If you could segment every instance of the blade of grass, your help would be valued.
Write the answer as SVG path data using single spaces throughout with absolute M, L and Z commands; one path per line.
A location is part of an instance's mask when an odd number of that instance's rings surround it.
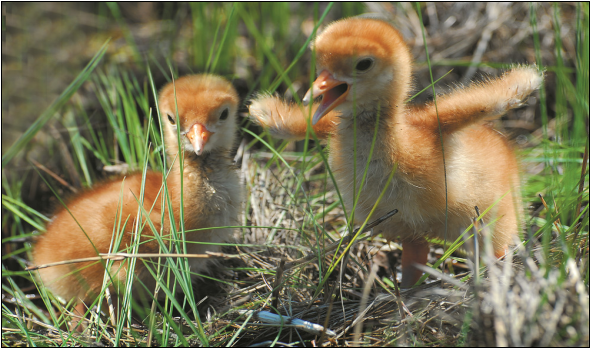
M 100 61 L 105 53 L 110 40 L 107 40 L 91 60 L 85 67 L 62 93 L 41 115 L 7 151 L 2 158 L 2 167 L 4 167 L 13 159 L 15 155 L 22 151 L 35 135 L 63 106 L 89 77 Z

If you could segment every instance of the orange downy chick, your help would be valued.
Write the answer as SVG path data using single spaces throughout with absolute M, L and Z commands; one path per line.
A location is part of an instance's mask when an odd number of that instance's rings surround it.
M 165 134 L 165 142 L 169 163 L 173 163 L 166 180 L 175 225 L 180 234 L 184 233 L 187 254 L 203 254 L 207 251 L 220 251 L 220 246 L 199 243 L 219 243 L 229 240 L 234 232 L 231 228 L 207 230 L 207 227 L 238 226 L 238 213 L 241 206 L 241 188 L 235 167 L 230 156 L 237 130 L 236 115 L 239 99 L 232 85 L 224 79 L 213 75 L 193 75 L 180 78 L 162 88 L 159 98 L 160 117 Z M 33 264 L 42 265 L 62 261 L 98 256 L 98 253 L 133 252 L 133 246 L 137 246 L 137 253 L 160 253 L 160 245 L 154 237 L 154 231 L 161 236 L 170 252 L 174 252 L 168 208 L 163 211 L 164 194 L 162 173 L 147 171 L 144 184 L 141 173 L 129 175 L 124 178 L 104 183 L 75 197 L 67 206 L 69 210 L 60 209 L 47 226 L 47 230 L 38 240 L 33 250 Z M 76 311 L 81 315 L 85 312 L 85 305 L 91 305 L 101 291 L 105 277 L 105 261 L 75 263 L 39 269 L 40 280 L 55 294 L 67 300 L 77 299 Z M 134 269 L 134 293 L 144 286 L 135 284 L 136 280 L 146 285 L 152 293 L 156 283 L 145 265 L 155 268 L 156 259 L 138 259 Z M 125 283 L 130 260 L 115 261 L 108 271 L 113 280 Z M 207 271 L 209 262 L 205 259 L 188 258 L 191 274 Z M 183 231 L 180 223 L 181 189 L 183 201 Z M 139 203 L 143 194 L 143 210 L 140 221 L 138 217 Z M 184 164 L 182 189 L 180 167 L 181 158 Z M 110 286 L 111 293 L 125 289 Z M 117 250 L 114 246 L 119 237 L 121 242 Z M 141 233 L 139 247 L 136 241 L 138 233 Z M 179 142 L 184 151 L 179 151 Z M 154 228 L 147 223 L 148 218 Z
M 501 134 L 483 122 L 499 117 L 508 110 L 521 105 L 528 95 L 540 86 L 544 75 L 535 67 L 516 67 L 497 78 L 456 90 L 425 105 L 406 104 L 410 91 L 413 59 L 407 46 L 398 31 L 385 21 L 356 17 L 333 22 L 314 40 L 318 77 L 302 101 L 306 105 L 321 95 L 323 100 L 312 105 L 311 125 L 320 139 L 330 137 L 329 162 L 349 213 L 355 196 L 353 186 L 360 188 L 367 160 L 370 164 L 354 215 L 356 221 L 364 221 L 383 190 L 390 174 L 397 163 L 398 169 L 372 217 L 377 218 L 396 208 L 399 213 L 377 227 L 375 233 L 381 233 L 390 240 L 399 237 L 403 243 L 402 270 L 402 287 L 411 287 L 423 275 L 413 264 L 426 264 L 429 247 L 424 237 L 445 237 L 445 179 L 439 125 L 442 129 L 448 188 L 448 240 L 453 241 L 471 224 L 475 205 L 482 211 L 499 201 L 484 218 L 485 223 L 496 220 L 491 226 L 493 247 L 497 256 L 502 255 L 518 234 L 523 213 L 520 201 L 518 167 L 511 145 Z M 251 118 L 277 137 L 288 139 L 304 139 L 310 115 L 307 108 L 287 103 L 276 97 L 262 94 L 249 105 Z M 356 117 L 356 177 L 354 173 L 354 124 Z M 373 155 L 369 157 L 376 126 L 377 130 Z

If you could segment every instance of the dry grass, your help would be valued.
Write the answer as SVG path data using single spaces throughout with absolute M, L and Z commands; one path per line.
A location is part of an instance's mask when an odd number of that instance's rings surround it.
M 330 251 L 326 247 L 348 235 L 345 218 L 325 168 L 316 150 L 303 160 L 299 155 L 283 154 L 288 167 L 263 146 L 248 149 L 244 140 L 238 161 L 248 191 L 243 220 L 244 227 L 236 232 L 236 246 L 227 246 L 224 252 L 240 256 L 222 261 L 210 276 L 222 281 L 203 279 L 194 288 L 202 301 L 198 307 L 210 345 L 313 345 L 342 346 L 360 343 L 370 346 L 397 345 L 560 346 L 589 344 L 588 249 L 588 214 L 570 220 L 570 227 L 556 209 L 565 210 L 561 196 L 546 209 L 535 196 L 565 184 L 561 176 L 567 166 L 553 157 L 557 150 L 542 148 L 552 141 L 561 149 L 563 128 L 571 128 L 572 108 L 560 109 L 559 81 L 563 78 L 574 81 L 576 50 L 576 4 L 559 4 L 559 26 L 551 4 L 535 4 L 540 48 L 535 50 L 529 3 L 424 3 L 421 8 L 435 79 L 451 71 L 437 87 L 437 93 L 446 91 L 455 83 L 467 83 L 485 73 L 498 75 L 498 69 L 513 63 L 541 62 L 547 68 L 544 97 L 530 98 L 528 105 L 507 115 L 495 125 L 509 134 L 523 154 L 526 183 L 524 194 L 532 219 L 526 232 L 529 243 L 512 256 L 497 262 L 483 255 L 483 267 L 474 278 L 473 264 L 458 253 L 449 261 L 442 281 L 433 275 L 426 284 L 404 292 L 396 289 L 400 252 L 397 245 L 364 232 L 344 256 L 341 249 Z M 93 327 L 82 336 L 47 324 L 49 313 L 24 268 L 31 238 L 14 236 L 19 227 L 30 232 L 35 228 L 9 215 L 3 204 L 3 256 L 3 271 L 13 272 L 3 279 L 2 345 L 114 345 L 117 340 L 125 345 L 201 345 L 185 320 L 177 314 L 170 320 L 158 312 L 154 331 L 145 323 L 136 323 L 118 332 L 113 327 Z M 52 55 L 33 51 L 29 70 L 23 70 L 22 57 L 34 42 L 25 40 L 27 20 L 62 17 L 54 7 L 28 5 L 34 19 L 7 17 L 7 25 L 22 44 L 3 48 L 3 100 L 10 100 L 11 107 L 3 107 L 2 130 L 3 145 L 12 144 L 7 139 L 27 127 L 16 123 L 20 116 L 30 123 L 71 77 L 71 72 L 56 71 L 60 78 L 54 84 L 41 77 L 59 65 Z M 195 69 L 190 52 L 191 32 L 186 26 L 186 8 L 179 7 L 179 13 L 166 20 L 140 18 L 143 12 L 122 11 L 131 24 L 125 30 L 97 15 L 83 16 L 84 10 L 67 8 L 62 12 L 76 14 L 73 26 L 83 21 L 93 47 L 110 33 L 115 38 L 107 55 L 107 65 L 136 69 L 124 31 L 131 30 L 142 53 L 155 41 L 171 50 L 172 64 L 184 72 Z M 67 173 L 61 193 L 81 185 L 72 165 L 64 164 L 73 152 L 65 126 L 82 109 L 93 117 L 101 113 L 93 89 L 83 88 L 57 123 L 44 130 L 27 149 L 27 156 L 56 173 Z M 420 22 L 412 4 L 367 3 L 366 11 L 389 13 L 409 44 L 417 61 L 415 78 L 416 92 L 430 83 Z M 254 37 L 240 26 L 234 80 L 242 95 L 270 85 L 258 84 L 266 70 L 257 59 L 262 56 Z M 10 170 L 3 168 L 3 183 L 8 177 L 29 176 L 22 187 L 3 186 L 3 192 L 20 189 L 23 202 L 47 214 L 50 210 L 47 203 L 55 200 L 36 175 L 28 174 L 32 166 L 24 160 Z M 80 51 L 86 37 L 76 30 L 52 32 L 46 22 L 33 33 L 40 43 L 68 42 L 61 55 L 75 66 L 96 51 Z M 264 324 L 240 310 L 248 309 L 276 313 L 318 324 L 335 332 L 335 337 L 286 326 Z M 313 17 L 292 15 L 282 41 L 302 44 L 299 32 L 308 30 Z M 303 94 L 309 81 L 309 52 L 297 64 L 302 70 L 293 80 L 296 94 Z M 561 31 L 563 71 L 559 71 L 555 27 Z M 588 207 L 588 178 L 586 174 L 583 191 L 576 212 Z M 428 262 L 433 263 L 442 256 L 441 246 L 432 247 Z M 93 118 L 92 128 L 108 130 L 109 124 Z M 346 11 L 337 6 L 326 22 L 336 19 Z M 183 332 L 164 335 L 174 323 Z M 342 255 L 342 260 L 329 275 L 327 269 Z M 294 58 L 285 48 L 284 67 Z M 417 103 L 430 98 L 428 90 L 417 97 Z M 548 106 L 546 121 L 541 116 L 540 104 Z M 300 5 L 308 13 L 313 13 L 313 5 Z M 101 165 L 89 165 L 102 177 Z M 46 154 L 51 149 L 60 160 L 56 161 Z M 552 185 L 546 185 L 548 176 L 554 177 Z M 169 338 L 168 343 L 159 341 L 163 335 Z M 302 149 L 301 143 L 289 149 Z M 15 298 L 12 289 L 20 289 Z
M 370 345 L 455 345 L 459 344 L 484 346 L 507 345 L 560 345 L 566 342 L 573 345 L 582 345 L 588 341 L 588 297 L 587 288 L 574 262 L 569 262 L 567 279 L 560 279 L 560 270 L 552 270 L 546 275 L 533 257 L 528 256 L 523 247 L 514 260 L 495 261 L 494 257 L 477 285 L 455 264 L 455 270 L 459 275 L 454 279 L 447 276 L 416 288 L 399 292 L 390 286 L 399 270 L 396 260 L 398 251 L 392 250 L 379 238 L 363 239 L 352 247 L 343 271 L 331 275 L 323 287 L 319 288 L 321 274 L 334 259 L 334 254 L 326 254 L 308 263 L 279 272 L 281 259 L 288 263 L 314 253 L 317 240 L 313 238 L 312 227 L 304 229 L 306 215 L 286 192 L 294 192 L 297 186 L 288 169 L 273 166 L 266 170 L 263 166 L 268 162 L 250 158 L 244 172 L 247 182 L 256 183 L 250 186 L 251 213 L 252 225 L 275 226 L 302 230 L 278 232 L 269 244 L 270 229 L 254 229 L 248 234 L 249 242 L 267 247 L 240 248 L 240 252 L 258 252 L 254 258 L 251 254 L 242 258 L 243 267 L 257 270 L 241 280 L 244 285 L 230 291 L 220 301 L 236 301 L 230 307 L 240 306 L 273 312 L 323 325 L 336 333 L 334 338 L 286 328 L 279 334 L 277 327 L 249 327 L 240 336 L 239 345 L 249 345 L 276 340 L 285 343 L 313 341 L 331 346 L 351 345 L 355 343 L 354 334 L 355 325 L 362 325 L 362 343 Z M 343 214 L 336 208 L 328 216 L 324 225 L 328 234 L 343 233 L 332 224 Z M 234 328 L 238 328 L 245 318 L 232 311 L 216 318 L 223 323 L 235 320 Z M 314 188 L 323 193 L 322 178 L 309 182 L 308 195 L 313 195 Z M 333 202 L 329 197 L 311 211 L 317 211 Z M 272 276 L 282 272 L 280 288 L 276 291 L 276 279 Z M 374 268 L 380 277 L 371 279 L 370 275 Z M 258 220 L 265 213 L 266 220 Z M 274 296 L 276 305 L 270 306 Z M 218 343 L 223 344 L 223 335 Z M 540 255 L 537 249 L 533 254 Z

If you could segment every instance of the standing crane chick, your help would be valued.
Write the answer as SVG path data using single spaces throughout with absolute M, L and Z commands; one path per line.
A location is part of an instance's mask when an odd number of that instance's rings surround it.
M 503 255 L 521 227 L 522 210 L 519 195 L 519 181 L 517 161 L 509 143 L 500 133 L 482 122 L 499 117 L 508 110 L 521 105 L 528 95 L 541 86 L 543 75 L 534 67 L 515 67 L 499 78 L 458 89 L 425 105 L 406 105 L 411 86 L 412 58 L 409 50 L 398 31 L 385 21 L 354 17 L 332 23 L 315 39 L 316 62 L 319 75 L 303 100 L 304 106 L 320 95 L 322 100 L 313 104 L 311 125 L 320 139 L 330 137 L 329 162 L 348 211 L 352 209 L 354 196 L 353 187 L 360 188 L 366 164 L 370 160 L 367 174 L 354 215 L 356 221 L 364 221 L 375 204 L 396 164 L 398 169 L 372 217 L 377 218 L 396 208 L 400 213 L 379 226 L 378 231 L 390 240 L 399 237 L 403 244 L 402 265 L 402 288 L 412 287 L 422 274 L 413 264 L 426 264 L 429 247 L 424 237 L 445 237 L 446 193 L 448 197 L 448 240 L 453 241 L 471 224 L 475 205 L 483 210 L 498 202 L 483 219 L 491 223 L 493 248 L 497 256 Z M 277 137 L 288 139 L 304 139 L 309 118 L 308 109 L 284 102 L 276 97 L 261 94 L 249 105 L 251 118 Z M 448 191 L 445 192 L 445 177 L 440 132 L 444 146 Z M 369 159 L 371 145 L 377 128 L 374 151 Z M 354 170 L 354 146 L 356 146 L 356 176 Z
M 241 187 L 230 153 L 235 140 L 237 127 L 235 118 L 239 102 L 238 96 L 232 85 L 223 78 L 212 75 L 189 75 L 168 84 L 160 91 L 159 100 L 161 123 L 165 130 L 165 143 L 171 168 L 164 181 L 161 173 L 147 172 L 144 184 L 141 173 L 105 183 L 76 197 L 67 204 L 68 210 L 60 209 L 48 225 L 46 233 L 40 237 L 33 250 L 33 263 L 37 265 L 98 256 L 98 253 L 129 252 L 135 247 L 137 253 L 159 253 L 160 245 L 153 234 L 159 234 L 170 252 L 174 250 L 173 244 L 182 239 L 186 239 L 186 252 L 190 254 L 203 254 L 207 251 L 219 251 L 221 246 L 201 243 L 218 243 L 226 241 L 232 236 L 232 228 L 212 229 L 207 228 L 238 225 L 238 213 L 241 206 Z M 126 282 L 129 260 L 115 262 L 109 269 L 105 270 L 106 261 L 75 263 L 39 269 L 40 277 L 44 285 L 66 300 L 77 299 L 76 311 L 82 315 L 85 311 L 85 304 L 90 306 L 100 293 L 104 279 Z M 136 284 L 136 279 L 153 292 L 156 283 L 146 265 L 154 270 L 156 258 L 138 261 L 134 269 L 134 292 L 144 287 Z M 191 274 L 206 271 L 208 267 L 206 259 L 188 258 Z M 172 233 L 168 201 L 172 210 L 173 223 L 178 232 L 176 239 Z M 164 182 L 167 186 L 169 200 L 165 199 Z M 143 210 L 139 219 L 139 204 L 142 200 Z M 118 250 L 114 247 L 120 238 Z M 111 275 L 105 278 L 105 271 Z

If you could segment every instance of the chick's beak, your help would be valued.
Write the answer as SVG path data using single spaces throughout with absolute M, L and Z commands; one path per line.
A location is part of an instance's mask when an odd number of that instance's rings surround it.
M 192 145 L 194 150 L 197 155 L 202 155 L 204 147 L 208 141 L 210 136 L 215 133 L 209 131 L 205 126 L 199 123 L 196 123 L 192 126 L 191 126 L 186 135 Z
M 348 84 L 342 81 L 335 79 L 327 70 L 323 70 L 314 82 L 311 89 L 306 94 L 303 99 L 303 104 L 308 105 L 311 101 L 313 93 L 313 98 L 323 95 L 323 98 L 312 119 L 312 124 L 314 125 L 326 114 L 340 104 L 345 100 L 349 90 Z

